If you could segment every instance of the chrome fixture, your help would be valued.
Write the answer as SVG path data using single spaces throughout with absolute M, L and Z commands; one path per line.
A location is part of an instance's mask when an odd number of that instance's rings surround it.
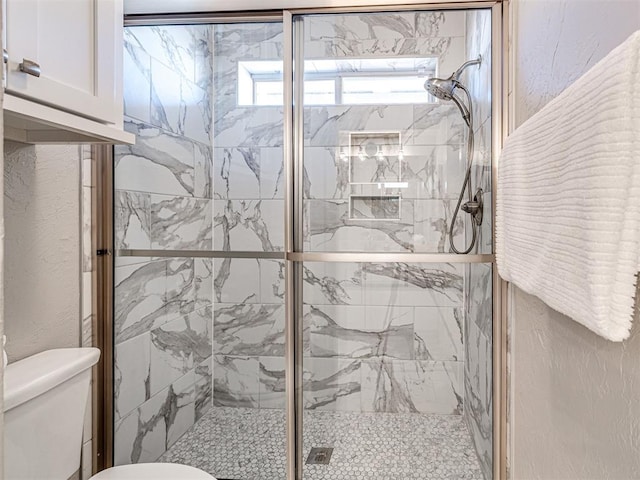
M 479 56 L 476 60 L 467 61 L 446 79 L 430 78 L 425 82 L 424 87 L 428 93 L 441 100 L 454 102 L 458 108 L 468 128 L 467 155 L 467 168 L 466 173 L 449 229 L 449 239 L 451 250 L 458 254 L 468 254 L 473 248 L 477 239 L 478 230 L 482 222 L 483 212 L 483 189 L 477 189 L 475 195 L 472 195 L 472 189 L 470 180 L 473 155 L 474 138 L 473 117 L 473 104 L 471 96 L 467 88 L 458 79 L 466 68 L 475 65 L 480 65 L 483 57 Z M 461 252 L 455 247 L 453 237 L 455 223 L 460 209 L 472 216 L 473 235 L 471 244 Z M 462 90 L 467 98 L 467 106 L 455 92 L 456 89 Z M 462 204 L 465 189 L 468 193 L 468 201 Z
M 23 72 L 36 77 L 40 77 L 41 72 L 39 64 L 27 59 L 23 59 L 23 62 L 19 64 L 19 70 Z

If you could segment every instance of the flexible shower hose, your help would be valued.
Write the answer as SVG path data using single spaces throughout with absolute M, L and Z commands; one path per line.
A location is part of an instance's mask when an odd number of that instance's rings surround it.
M 466 173 L 449 229 L 449 242 L 452 251 L 457 254 L 466 254 L 470 252 L 475 245 L 477 238 L 477 232 L 479 225 L 476 220 L 475 215 L 472 215 L 471 221 L 472 225 L 472 238 L 471 243 L 464 251 L 459 251 L 454 244 L 454 231 L 456 220 L 462 204 L 465 190 L 468 190 L 468 198 L 469 202 L 473 201 L 471 184 L 471 172 L 473 157 L 474 140 L 473 117 L 473 106 L 471 97 L 465 86 L 458 82 L 457 87 L 465 92 L 468 100 L 468 114 L 466 114 L 461 104 L 459 99 L 454 96 L 453 100 L 458 107 L 468 128 L 467 145 L 467 168 Z

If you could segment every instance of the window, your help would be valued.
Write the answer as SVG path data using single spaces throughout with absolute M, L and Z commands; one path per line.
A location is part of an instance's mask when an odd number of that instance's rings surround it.
M 399 104 L 430 103 L 435 100 L 425 92 L 423 85 L 427 78 L 435 76 L 437 64 L 437 58 L 420 58 L 346 59 L 318 60 L 305 60 L 304 99 L 305 105 Z M 260 106 L 283 105 L 283 66 L 281 61 L 247 61 L 238 63 L 238 104 Z

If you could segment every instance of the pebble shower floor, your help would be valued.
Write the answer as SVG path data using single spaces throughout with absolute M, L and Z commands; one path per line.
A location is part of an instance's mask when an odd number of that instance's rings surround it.
M 304 418 L 304 460 L 312 447 L 334 447 L 330 465 L 304 465 L 304 480 L 484 480 L 465 424 L 461 416 L 430 415 L 407 413 L 363 413 L 307 411 Z M 285 415 L 283 410 L 214 407 L 161 457 L 159 461 L 186 464 L 202 469 L 222 480 L 285 480 Z

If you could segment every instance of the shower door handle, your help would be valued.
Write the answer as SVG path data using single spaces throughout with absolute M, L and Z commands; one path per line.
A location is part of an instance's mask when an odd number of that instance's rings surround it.
M 19 70 L 23 72 L 36 77 L 40 77 L 41 74 L 40 65 L 37 63 L 27 59 L 23 59 L 23 62 L 19 64 Z

